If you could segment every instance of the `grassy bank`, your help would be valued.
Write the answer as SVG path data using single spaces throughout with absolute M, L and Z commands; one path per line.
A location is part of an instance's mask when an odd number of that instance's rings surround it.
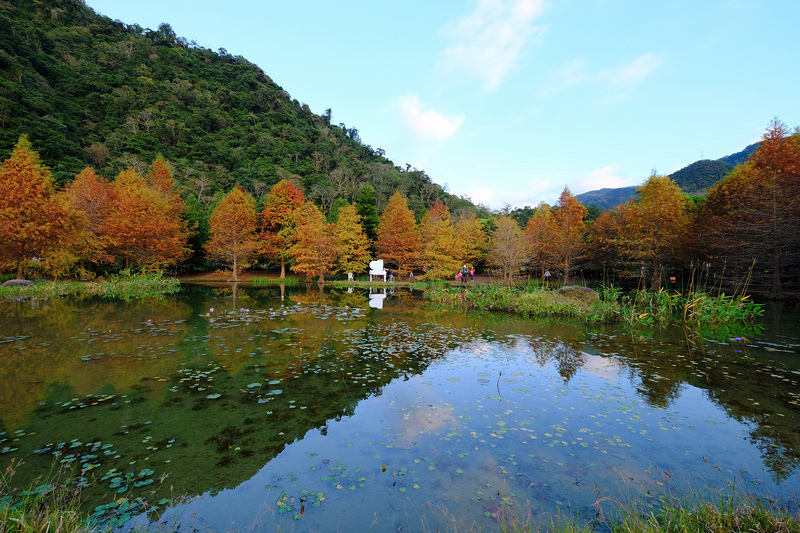
M 644 503 L 621 504 L 602 497 L 590 507 L 588 516 L 559 516 L 547 525 L 537 524 L 533 516 L 517 507 L 508 507 L 509 513 L 500 516 L 496 528 L 484 529 L 460 523 L 455 516 L 449 522 L 450 526 L 445 531 L 486 532 L 490 531 L 515 532 L 589 533 L 600 530 L 618 533 L 691 533 L 699 531 L 714 533 L 726 533 L 732 531 L 787 533 L 800 531 L 800 516 L 795 503 L 791 501 L 792 511 L 760 498 L 734 495 L 721 496 L 714 502 L 679 502 L 669 503 L 662 499 L 655 505 Z M 130 514 L 104 511 L 107 506 L 100 506 L 90 512 L 82 510 L 80 483 L 65 476 L 65 472 L 53 473 L 26 489 L 12 488 L 13 463 L 4 473 L 0 473 L 0 532 L 38 533 L 44 531 L 63 533 L 77 533 L 105 531 L 121 526 Z M 242 531 L 254 531 L 260 529 L 256 523 Z M 125 497 L 112 504 L 127 503 Z M 143 511 L 134 502 L 136 513 Z M 420 531 L 431 531 L 423 526 Z
M 261 276 L 257 276 L 252 278 L 252 286 L 257 287 L 277 286 L 282 285 L 286 287 L 296 287 L 301 284 L 301 280 L 295 277 L 286 277 L 282 278 Z
M 578 319 L 589 322 L 610 323 L 626 323 L 632 326 L 662 326 L 676 324 L 698 329 L 705 328 L 715 329 L 749 324 L 763 314 L 763 306 L 751 301 L 747 295 L 713 295 L 697 290 L 684 294 L 674 291 L 650 291 L 640 290 L 624 295 L 619 287 L 607 286 L 595 291 L 581 287 L 564 288 L 553 290 L 534 284 L 511 287 L 495 284 L 477 284 L 464 286 L 441 286 L 430 289 L 427 294 L 431 301 L 439 305 L 467 310 L 505 312 L 528 317 Z
M 592 291 L 577 291 L 560 293 L 552 290 L 543 289 L 534 285 L 527 286 L 509 287 L 497 284 L 477 284 L 464 287 L 438 287 L 429 291 L 428 295 L 432 302 L 448 307 L 472 310 L 509 313 L 527 317 L 579 319 L 598 322 L 617 322 L 622 314 L 618 302 L 599 299 L 598 295 Z
M 133 275 L 128 272 L 124 272 L 117 275 L 111 275 L 105 279 L 85 282 L 73 281 L 42 281 L 26 286 L 14 286 L 0 287 L 0 298 L 11 299 L 47 299 L 65 296 L 96 295 L 106 298 L 115 298 L 126 299 L 154 297 L 158 297 L 180 291 L 180 282 L 174 278 L 164 277 L 161 272 L 137 274 Z

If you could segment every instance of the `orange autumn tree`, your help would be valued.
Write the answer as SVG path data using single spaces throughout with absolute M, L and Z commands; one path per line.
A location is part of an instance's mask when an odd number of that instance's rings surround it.
M 587 211 L 584 205 L 565 187 L 552 212 L 553 221 L 551 239 L 551 248 L 556 265 L 564 273 L 564 284 L 568 284 L 571 271 L 575 269 L 577 261 L 582 257 L 585 246 L 584 240 L 587 230 L 585 219 Z
M 37 153 L 32 150 L 27 136 L 22 135 L 16 144 L 10 157 L 0 165 L 0 252 L 0 265 L 13 268 L 18 278 L 23 278 L 27 270 L 32 268 L 31 263 L 41 258 L 48 259 L 65 250 L 75 239 L 80 230 L 86 223 L 85 219 L 75 211 L 62 195 L 57 194 L 50 171 L 41 162 Z
M 620 233 L 622 230 L 622 223 L 621 214 L 618 209 L 603 211 L 600 215 L 592 224 L 587 239 L 587 251 L 590 261 L 597 265 L 602 265 L 605 279 L 606 269 L 608 267 L 614 268 L 622 264 L 620 260 L 621 256 L 618 247 Z
M 404 274 L 417 267 L 421 245 L 419 233 L 415 223 L 413 211 L 408 208 L 407 200 L 397 191 L 392 196 L 380 217 L 377 233 L 376 249 L 380 259 L 384 260 L 386 264 L 396 269 L 399 273 Z
M 776 118 L 771 122 L 758 147 L 746 163 L 738 166 L 727 176 L 712 187 L 696 224 L 702 227 L 701 240 L 710 247 L 708 261 L 715 261 L 715 257 L 725 257 L 725 275 L 729 283 L 740 283 L 753 265 L 762 274 L 751 279 L 751 285 L 769 288 L 771 299 L 781 299 L 786 278 L 796 277 L 800 260 L 800 240 L 797 235 L 800 221 L 800 130 L 791 131 Z
M 113 184 L 114 189 L 115 203 L 107 219 L 105 227 L 111 243 L 112 252 L 124 261 L 125 269 L 134 266 L 144 269 L 163 268 L 177 263 L 188 255 L 187 243 L 188 235 L 173 198 L 163 192 L 158 185 L 150 187 L 145 179 L 130 167 L 120 173 Z
M 158 154 L 149 171 L 146 175 L 145 179 L 149 187 L 158 193 L 164 199 L 169 210 L 169 215 L 177 219 L 181 218 L 186 210 L 186 206 L 179 193 L 169 164 L 160 153 Z
M 531 261 L 534 266 L 538 267 L 540 277 L 546 281 L 545 273 L 548 271 L 548 267 L 555 264 L 555 252 L 553 244 L 553 235 L 557 233 L 556 224 L 551 207 L 545 203 L 541 203 L 536 209 L 526 225 L 525 232 L 525 238 L 529 248 Z
M 209 256 L 231 266 L 233 274 L 233 281 L 238 281 L 238 268 L 248 266 L 259 245 L 257 235 L 258 218 L 256 212 L 256 202 L 252 195 L 245 192 L 240 185 L 236 184 L 232 190 L 217 204 L 209 220 L 210 239 L 205 248 Z
M 87 167 L 77 175 L 73 181 L 65 186 L 63 193 L 72 205 L 76 209 L 85 215 L 88 223 L 77 239 L 75 250 L 81 262 L 87 261 L 94 264 L 113 263 L 113 257 L 109 251 L 111 243 L 105 227 L 108 218 L 114 205 L 114 189 L 111 183 L 95 173 L 94 169 Z
M 449 277 L 461 268 L 464 259 L 461 244 L 456 238 L 455 228 L 451 222 L 451 215 L 447 207 L 441 201 L 433 203 L 423 217 L 420 223 L 421 251 L 419 262 L 424 274 L 424 279 L 440 279 Z
M 619 208 L 621 227 L 614 244 L 624 259 L 650 269 L 652 276 L 651 288 L 656 291 L 660 286 L 662 270 L 671 264 L 676 264 L 680 259 L 688 229 L 687 202 L 680 189 L 670 177 L 653 175 L 638 189 L 635 197 Z
M 288 180 L 282 179 L 271 188 L 264 201 L 264 205 L 260 215 L 261 230 L 260 237 L 262 244 L 261 253 L 270 259 L 279 263 L 281 267 L 280 278 L 285 278 L 285 271 L 286 263 L 290 256 L 289 251 L 292 245 L 296 229 L 297 220 L 302 212 L 305 201 L 304 193 Z
M 370 242 L 363 227 L 361 217 L 355 204 L 351 204 L 340 208 L 338 214 L 338 218 L 333 227 L 333 232 L 338 250 L 338 257 L 336 271 L 344 273 L 353 272 L 357 273 L 367 270 L 370 259 Z
M 323 214 L 319 208 L 308 200 L 301 209 L 297 218 L 297 223 L 292 245 L 288 251 L 288 255 L 293 259 L 294 263 L 291 267 L 292 272 L 305 273 L 307 282 L 312 281 L 313 277 L 318 277 L 320 283 L 324 282 L 324 275 L 334 269 L 338 252 L 332 224 L 327 223 Z

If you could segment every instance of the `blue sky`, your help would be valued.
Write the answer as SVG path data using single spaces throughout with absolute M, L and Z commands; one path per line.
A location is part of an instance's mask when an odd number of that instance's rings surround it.
M 283 1 L 263 0 L 85 0 L 90 7 L 110 18 L 152 29 L 167 21 L 178 35 L 214 51 L 221 47 L 254 63 L 295 98 L 319 114 L 331 107 L 333 123 L 358 128 L 363 143 L 382 149 L 398 165 L 419 168 L 451 192 L 495 208 L 554 203 L 566 185 L 575 194 L 602 188 L 639 185 L 654 171 L 667 175 L 697 160 L 722 158 L 758 140 L 774 116 L 793 128 L 800 124 L 800 42 L 797 37 L 800 3 L 795 0 L 548 0 L 404 0 L 399 2 L 304 0 Z

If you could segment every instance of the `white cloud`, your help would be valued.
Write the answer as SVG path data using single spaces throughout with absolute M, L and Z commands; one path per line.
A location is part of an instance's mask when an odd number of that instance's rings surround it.
M 493 195 L 492 190 L 486 187 L 477 187 L 469 191 L 468 195 L 475 204 L 491 205 L 493 201 Z
M 619 176 L 619 168 L 615 165 L 608 165 L 588 173 L 570 185 L 570 189 L 573 194 L 581 194 L 585 192 L 607 188 L 615 188 L 629 186 L 623 178 Z
M 614 85 L 634 85 L 639 83 L 649 76 L 660 64 L 662 60 L 660 55 L 651 53 L 647 53 L 638 57 L 632 62 L 617 69 L 605 72 L 600 75 L 600 78 Z
M 595 72 L 591 72 L 586 69 L 586 61 L 582 58 L 576 58 L 554 73 L 548 85 L 539 92 L 543 96 L 548 96 L 559 93 L 569 88 L 584 84 L 591 84 L 615 92 L 620 88 L 625 89 L 633 86 L 643 81 L 659 67 L 663 60 L 663 55 L 652 53 L 644 53 L 629 63 L 617 68 Z
M 483 80 L 487 89 L 492 90 L 497 88 L 516 63 L 528 39 L 534 32 L 533 20 L 543 12 L 544 0 L 479 0 L 475 10 L 470 14 L 447 27 L 444 32 L 456 43 L 443 51 L 441 63 L 446 71 L 465 71 Z
M 556 72 L 548 86 L 539 92 L 543 96 L 548 96 L 555 93 L 558 93 L 570 87 L 581 84 L 590 79 L 590 75 L 585 72 L 585 60 L 578 58 L 572 61 Z
M 402 121 L 414 136 L 427 140 L 442 140 L 452 136 L 464 120 L 463 115 L 449 117 L 433 110 L 425 110 L 416 95 L 405 95 L 395 100 L 394 105 L 398 112 Z

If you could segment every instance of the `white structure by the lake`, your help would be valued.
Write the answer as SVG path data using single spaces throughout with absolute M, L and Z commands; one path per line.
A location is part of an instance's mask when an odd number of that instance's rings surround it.
M 370 281 L 373 281 L 373 276 L 380 277 L 385 283 L 387 273 L 383 265 L 383 259 L 379 260 L 374 260 L 369 263 L 369 273 Z

